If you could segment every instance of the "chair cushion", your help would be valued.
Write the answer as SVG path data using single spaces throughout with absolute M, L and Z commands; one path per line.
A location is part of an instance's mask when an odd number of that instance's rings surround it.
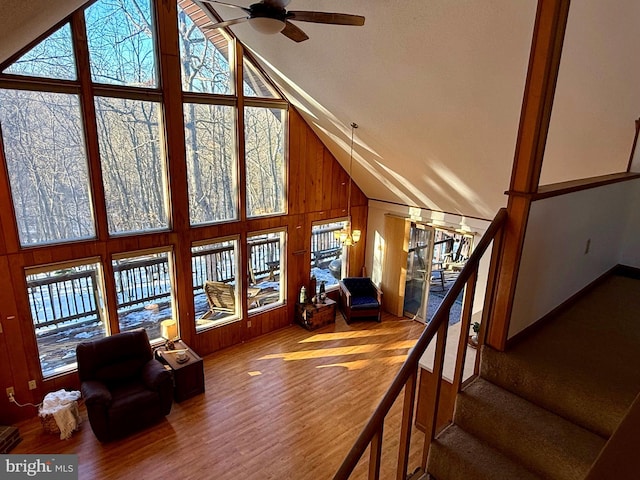
M 120 382 L 124 379 L 139 377 L 143 366 L 149 361 L 144 358 L 137 357 L 133 357 L 111 364 L 102 366 L 94 371 L 95 378 L 108 384 Z
M 376 289 L 374 287 L 370 278 L 366 277 L 349 277 L 343 279 L 343 283 L 348 290 L 351 295 L 355 297 L 360 296 L 375 297 L 376 293 Z
M 374 297 L 362 296 L 364 297 L 352 297 L 352 301 L 351 306 L 352 309 L 361 309 L 378 308 L 380 305 L 376 298 Z

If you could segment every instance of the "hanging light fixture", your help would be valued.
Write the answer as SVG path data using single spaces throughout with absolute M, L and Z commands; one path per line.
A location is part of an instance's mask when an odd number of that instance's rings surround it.
M 347 214 L 348 218 L 344 228 L 335 232 L 336 238 L 346 246 L 353 246 L 361 239 L 361 230 L 357 229 L 352 230 L 351 219 L 351 201 L 352 179 L 351 175 L 352 173 L 353 151 L 354 137 L 354 131 L 358 128 L 358 124 L 351 122 L 351 134 L 350 157 L 349 169 L 348 198 L 348 207 Z

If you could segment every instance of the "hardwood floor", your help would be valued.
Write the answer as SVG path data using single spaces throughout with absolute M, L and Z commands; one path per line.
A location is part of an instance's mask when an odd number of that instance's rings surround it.
M 82 428 L 66 441 L 44 432 L 37 417 L 18 425 L 23 440 L 11 453 L 74 453 L 78 455 L 80 479 L 230 479 L 319 480 L 331 478 L 425 326 L 417 322 L 386 315 L 381 323 L 360 322 L 347 325 L 339 314 L 336 323 L 311 332 L 292 326 L 208 356 L 204 359 L 206 392 L 174 406 L 164 421 L 149 429 L 119 441 L 103 445 L 92 435 L 84 407 Z M 395 478 L 399 421 L 402 397 L 385 425 L 385 436 L 382 478 Z M 414 432 L 411 468 L 417 465 L 423 438 Z M 365 465 L 360 465 L 353 478 L 366 478 Z

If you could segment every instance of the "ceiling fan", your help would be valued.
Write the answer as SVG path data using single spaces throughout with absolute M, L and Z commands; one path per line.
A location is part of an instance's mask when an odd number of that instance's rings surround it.
M 304 31 L 290 21 L 297 21 L 328 24 L 360 26 L 364 25 L 365 18 L 363 16 L 338 13 L 307 11 L 287 11 L 285 7 L 289 4 L 291 0 L 262 0 L 247 7 L 240 6 L 215 0 L 200 0 L 204 3 L 222 5 L 242 10 L 249 15 L 213 24 L 207 27 L 211 29 L 226 27 L 247 21 L 256 30 L 262 33 L 270 34 L 281 33 L 295 42 L 301 42 L 309 38 Z

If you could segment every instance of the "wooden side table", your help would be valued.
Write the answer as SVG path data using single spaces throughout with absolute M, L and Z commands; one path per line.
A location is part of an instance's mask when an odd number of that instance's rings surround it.
M 296 303 L 296 322 L 308 330 L 314 330 L 321 327 L 335 322 L 336 310 L 336 301 L 326 298 L 325 303 L 307 304 Z
M 176 353 L 168 352 L 164 346 L 158 348 L 156 352 L 159 359 L 170 368 L 173 374 L 174 382 L 174 398 L 176 402 L 180 402 L 184 400 L 192 397 L 205 391 L 204 379 L 203 360 L 191 349 L 183 341 L 175 341 L 175 350 L 186 350 L 187 361 L 181 363 L 177 361 Z

